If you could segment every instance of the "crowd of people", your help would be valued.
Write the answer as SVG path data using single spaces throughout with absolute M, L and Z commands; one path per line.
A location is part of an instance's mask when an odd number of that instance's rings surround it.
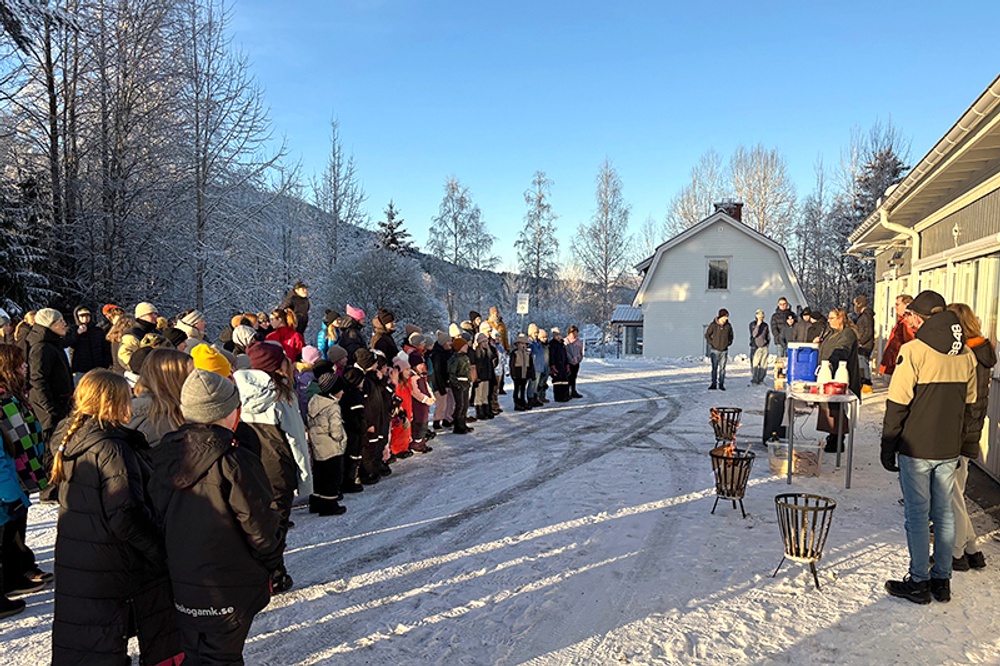
M 193 309 L 165 319 L 153 303 L 140 302 L 129 311 L 112 303 L 101 308 L 102 324 L 87 307 L 75 308 L 72 325 L 54 308 L 30 312 L 18 323 L 0 309 L 0 426 L 4 444 L 0 467 L 0 535 L 2 539 L 0 618 L 24 611 L 23 596 L 56 581 L 52 639 L 53 663 L 125 662 L 128 636 L 138 636 L 142 663 L 238 664 L 253 617 L 276 595 L 294 586 L 283 556 L 294 504 L 301 503 L 319 517 L 344 514 L 344 498 L 385 481 L 397 461 L 434 451 L 430 443 L 437 435 L 471 433 L 472 425 L 501 415 L 506 376 L 513 380 L 513 410 L 524 411 L 581 397 L 575 386 L 585 348 L 576 328 L 543 330 L 533 324 L 512 338 L 497 307 L 430 334 L 410 322 L 399 332 L 393 311 L 381 308 L 372 319 L 369 340 L 366 313 L 348 304 L 343 314 L 327 310 L 313 345 L 305 337 L 310 308 L 307 284 L 299 282 L 274 311 L 236 313 L 213 342 L 203 313 Z M 30 495 L 60 503 L 53 572 L 41 571 L 25 538 Z
M 885 342 L 877 370 L 889 383 L 881 441 L 881 461 L 885 469 L 899 475 L 910 564 L 904 579 L 885 582 L 888 594 L 921 604 L 950 601 L 952 572 L 983 568 L 987 565 L 968 513 L 965 497 L 969 460 L 979 459 L 993 367 L 997 364 L 996 348 L 984 335 L 974 311 L 966 303 L 949 303 L 937 292 L 926 290 L 914 297 L 903 293 L 895 299 L 895 323 Z M 846 367 L 849 391 L 859 398 L 872 391 L 872 357 L 875 347 L 874 317 L 864 294 L 853 298 L 853 314 L 842 308 L 833 308 L 826 314 L 806 308 L 795 314 L 785 297 L 780 298 L 768 325 L 760 308 L 749 325 L 752 385 L 764 383 L 771 340 L 775 341 L 779 358 L 785 355 L 789 343 L 816 343 L 819 361 Z M 726 358 L 734 337 L 728 311 L 723 308 L 705 331 L 713 372 L 709 389 L 725 389 Z M 820 404 L 817 428 L 828 433 L 826 451 L 837 451 L 842 445 L 843 428 L 839 426 L 838 404 Z M 933 557 L 930 532 L 933 523 Z

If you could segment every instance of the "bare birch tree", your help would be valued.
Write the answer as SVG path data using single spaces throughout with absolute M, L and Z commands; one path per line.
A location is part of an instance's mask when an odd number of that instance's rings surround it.
M 543 171 L 536 171 L 529 189 L 524 192 L 524 198 L 527 208 L 524 219 L 524 224 L 515 243 L 520 271 L 528 280 L 531 292 L 536 299 L 541 297 L 541 281 L 554 279 L 558 271 L 558 241 L 555 236 L 555 221 L 557 217 L 552 211 L 550 200 L 552 182 Z
M 471 240 L 482 228 L 481 211 L 473 201 L 468 188 L 460 183 L 456 177 L 452 176 L 447 179 L 444 186 L 445 193 L 439 208 L 439 214 L 433 218 L 427 247 L 429 251 L 444 260 L 459 266 L 472 267 L 477 263 L 473 250 Z
M 632 239 L 628 231 L 630 208 L 622 195 L 622 180 L 607 157 L 600 167 L 596 180 L 596 209 L 590 223 L 579 227 L 573 243 L 573 254 L 587 281 L 591 283 L 595 291 L 594 298 L 600 305 L 598 313 L 603 327 L 609 323 L 613 310 L 613 292 L 626 276 L 632 256 Z
M 753 229 L 783 243 L 793 221 L 796 199 L 795 186 L 788 177 L 785 159 L 774 149 L 768 150 L 759 144 L 750 149 L 739 146 L 731 157 L 730 166 L 733 193 L 737 200 L 744 204 L 742 221 Z
M 690 180 L 671 200 L 665 223 L 666 236 L 671 237 L 698 223 L 713 212 L 713 204 L 723 199 L 726 195 L 726 171 L 720 156 L 713 148 L 703 154 L 696 165 L 691 169 Z
M 340 136 L 339 121 L 334 117 L 331 122 L 330 155 L 325 169 L 320 179 L 313 184 L 314 198 L 317 206 L 331 216 L 329 227 L 324 233 L 328 256 L 327 270 L 331 273 L 339 258 L 342 240 L 340 231 L 344 224 L 364 226 L 367 219 L 363 206 L 367 198 L 359 178 L 354 155 L 345 153 Z

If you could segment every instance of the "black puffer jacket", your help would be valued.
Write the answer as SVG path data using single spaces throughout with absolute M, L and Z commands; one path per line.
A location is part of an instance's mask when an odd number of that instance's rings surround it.
M 284 545 L 284 535 L 279 526 L 279 514 L 273 507 L 269 485 L 260 461 L 253 453 L 236 445 L 233 432 L 220 426 L 188 424 L 165 436 L 153 453 L 154 472 L 150 490 L 155 510 L 164 530 L 168 562 L 175 600 L 182 621 L 208 627 L 225 625 L 229 616 L 249 617 L 264 608 L 269 600 L 269 573 L 279 566 Z
M 127 647 L 130 607 L 134 609 L 145 663 L 158 663 L 181 652 L 169 597 L 150 593 L 166 585 L 165 550 L 147 505 L 143 485 L 145 464 L 135 449 L 145 443 L 137 432 L 115 427 L 101 428 L 95 420 L 89 420 L 74 433 L 62 455 L 65 480 L 59 484 L 59 513 L 55 552 L 56 591 L 52 639 L 54 664 L 120 664 Z M 56 441 L 61 442 L 70 423 L 68 418 L 56 429 Z
M 112 362 L 110 342 L 106 338 L 106 332 L 90 321 L 82 334 L 77 332 L 70 346 L 72 350 L 72 358 L 71 367 L 73 372 L 85 373 L 94 368 L 109 368 Z M 74 309 L 74 318 L 79 326 L 79 312 L 83 306 Z
M 451 350 L 445 348 L 436 342 L 432 348 L 428 355 L 433 371 L 431 377 L 431 387 L 433 391 L 439 394 L 445 394 L 449 386 L 448 363 L 453 353 Z
M 553 339 L 549 344 L 549 354 L 550 370 L 553 381 L 568 381 L 569 377 L 569 367 L 565 347 L 561 339 Z
M 299 296 L 293 289 L 288 292 L 280 305 L 281 309 L 289 308 L 293 310 L 297 321 L 296 329 L 299 333 L 304 335 L 308 324 L 308 314 L 311 306 L 309 298 Z
M 29 400 L 43 431 L 49 432 L 64 418 L 69 414 L 74 385 L 70 365 L 63 346 L 63 338 L 46 327 L 34 325 L 26 339 L 30 349 L 28 358 L 30 387 Z
M 362 333 L 360 323 L 350 317 L 344 316 L 339 321 L 337 326 L 340 330 L 340 335 L 338 343 L 347 353 L 348 365 L 353 364 L 355 359 L 355 353 L 358 349 L 367 348 L 367 344 Z
M 980 445 L 989 399 L 992 369 L 997 364 L 997 356 L 993 344 L 985 338 L 978 337 L 968 340 L 968 344 L 977 360 L 976 372 L 977 376 L 977 399 L 972 407 L 971 422 L 968 426 L 961 454 L 971 458 L 978 458 L 981 453 Z

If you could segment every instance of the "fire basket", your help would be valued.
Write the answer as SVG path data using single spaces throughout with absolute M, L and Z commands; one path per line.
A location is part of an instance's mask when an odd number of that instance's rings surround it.
M 733 407 L 714 407 L 710 409 L 711 423 L 715 434 L 716 442 L 733 442 L 736 438 L 736 432 L 740 425 L 741 409 Z
M 744 519 L 746 515 L 743 505 L 743 500 L 755 457 L 754 453 L 748 450 L 741 450 L 732 445 L 715 447 L 710 452 L 715 479 L 717 496 L 711 512 L 713 515 L 719 500 L 732 500 L 734 510 L 738 502 Z
M 798 493 L 778 494 L 775 499 L 778 522 L 784 544 L 784 556 L 772 575 L 774 578 L 786 559 L 800 562 L 809 563 L 816 589 L 820 589 L 816 567 L 816 563 L 821 559 L 836 505 L 836 500 L 816 495 Z

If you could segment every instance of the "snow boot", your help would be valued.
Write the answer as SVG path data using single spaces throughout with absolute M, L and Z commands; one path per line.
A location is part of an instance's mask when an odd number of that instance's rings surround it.
M 345 471 L 341 487 L 341 493 L 355 493 L 363 491 L 363 486 L 359 478 L 359 470 L 361 463 L 360 457 L 348 457 L 345 466 Z
M 433 430 L 438 430 L 442 429 L 442 423 L 440 420 L 437 420 L 433 421 L 432 426 Z
M 402 451 L 396 454 L 395 454 L 397 458 L 401 460 L 406 459 L 414 455 L 413 451 L 408 449 L 409 450 Z
M 289 590 L 293 587 L 293 581 L 283 566 L 273 572 L 271 576 L 271 585 L 273 594 L 277 594 L 285 592 Z
M 428 453 L 434 450 L 433 448 L 424 442 L 412 442 L 410 445 L 410 450 L 419 453 Z
M 10 617 L 18 614 L 22 612 L 26 609 L 26 602 L 23 600 L 11 600 L 0 595 L 0 619 Z
M 934 599 L 939 602 L 948 602 L 951 600 L 950 583 L 950 579 L 931 578 L 929 581 L 929 590 Z
M 885 582 L 885 587 L 888 593 L 892 596 L 899 597 L 918 604 L 929 604 L 931 601 L 931 595 L 930 586 L 928 581 L 917 582 L 912 580 L 907 573 L 902 581 L 889 580 Z
M 309 497 L 309 512 L 317 514 L 322 517 L 327 516 L 341 515 L 347 511 L 347 508 L 339 504 L 336 498 L 325 497 L 320 495 L 312 494 Z

